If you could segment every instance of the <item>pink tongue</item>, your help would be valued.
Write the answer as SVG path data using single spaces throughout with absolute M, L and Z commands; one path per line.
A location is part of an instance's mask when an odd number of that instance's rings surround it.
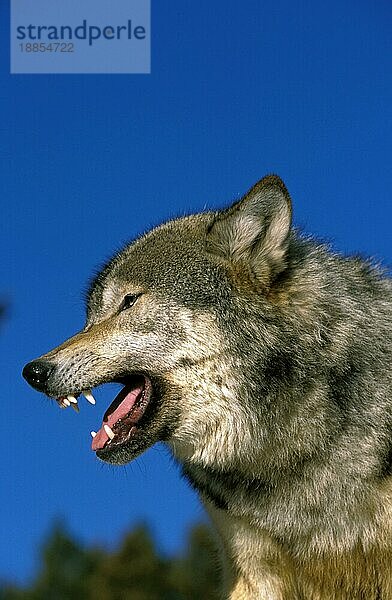
M 103 426 L 106 424 L 112 428 L 118 420 L 125 417 L 131 410 L 142 393 L 144 388 L 143 382 L 140 385 L 131 389 L 129 387 L 125 386 L 117 396 L 109 408 L 104 415 L 102 427 L 101 427 L 92 441 L 92 450 L 95 451 L 103 448 L 109 439 L 109 437 L 105 431 Z

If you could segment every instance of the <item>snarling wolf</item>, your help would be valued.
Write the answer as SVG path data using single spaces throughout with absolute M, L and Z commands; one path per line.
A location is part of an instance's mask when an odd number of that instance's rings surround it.
M 235 600 L 392 600 L 392 282 L 384 272 L 359 257 L 343 257 L 298 232 L 291 224 L 291 202 L 285 186 L 278 176 L 267 176 L 257 183 L 244 197 L 226 210 L 193 215 L 165 223 L 142 236 L 113 257 L 93 281 L 88 294 L 86 325 L 81 332 L 25 367 L 24 374 L 29 383 L 64 406 L 75 405 L 82 394 L 94 403 L 91 388 L 112 381 L 124 387 L 104 414 L 102 426 L 93 438 L 92 448 L 100 459 L 117 465 L 126 463 L 158 441 L 164 441 L 181 465 L 185 476 L 199 493 L 221 538 L 225 597 Z

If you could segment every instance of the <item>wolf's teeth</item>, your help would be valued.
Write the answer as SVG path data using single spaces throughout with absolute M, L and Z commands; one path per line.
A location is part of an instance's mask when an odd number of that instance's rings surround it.
M 93 439 L 97 434 L 97 432 L 93 431 L 90 432 L 92 437 Z
M 68 399 L 69 398 L 64 398 L 63 397 L 62 402 L 66 407 L 68 407 L 72 404 L 71 403 Z
M 67 398 L 68 399 L 70 403 L 76 404 L 77 403 L 77 399 L 72 395 L 68 395 Z
M 104 427 L 104 429 L 111 441 L 112 440 L 113 440 L 115 436 L 114 432 L 112 430 L 109 426 L 105 424 Z
M 91 390 L 86 390 L 82 392 L 85 397 L 87 401 L 93 405 L 97 404 L 96 403 L 96 401 L 93 395 L 92 394 Z

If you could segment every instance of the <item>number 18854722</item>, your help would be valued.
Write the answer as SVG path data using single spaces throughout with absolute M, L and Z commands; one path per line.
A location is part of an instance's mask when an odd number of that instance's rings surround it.
M 69 52 L 74 52 L 74 44 L 71 42 L 58 42 L 44 43 L 20 43 L 19 45 L 21 52 L 31 53 L 48 52 L 62 52 L 60 53 Z

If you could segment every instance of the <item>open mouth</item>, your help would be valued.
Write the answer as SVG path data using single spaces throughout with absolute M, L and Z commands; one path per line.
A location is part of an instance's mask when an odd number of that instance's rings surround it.
M 150 379 L 143 375 L 134 375 L 116 381 L 124 386 L 110 405 L 103 416 L 102 424 L 97 432 L 92 431 L 92 450 L 99 454 L 114 450 L 132 439 L 137 437 L 139 430 L 143 424 L 143 418 L 151 401 L 152 393 L 152 385 Z M 58 404 L 63 408 L 70 406 L 78 410 L 77 399 L 80 393 L 73 395 L 63 396 L 57 399 Z M 81 392 L 92 405 L 96 403 L 90 389 Z

